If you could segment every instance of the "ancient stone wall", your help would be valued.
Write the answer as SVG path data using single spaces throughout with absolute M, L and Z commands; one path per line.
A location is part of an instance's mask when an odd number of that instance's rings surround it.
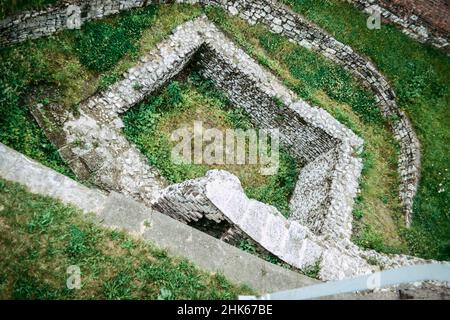
M 375 11 L 381 13 L 382 18 L 386 21 L 400 26 L 403 32 L 409 36 L 423 43 L 428 43 L 438 48 L 444 48 L 448 50 L 449 46 L 450 20 L 450 12 L 448 2 L 444 0 L 423 1 L 419 0 L 396 0 L 392 1 L 380 0 L 349 0 L 359 8 L 370 14 Z
M 224 58 L 218 51 L 212 52 L 209 48 L 201 52 L 199 62 L 202 74 L 208 79 L 212 79 L 217 87 L 223 90 L 234 104 L 244 109 L 250 116 L 254 124 L 261 128 L 267 129 L 276 128 L 280 128 L 280 140 L 295 157 L 302 163 L 307 163 L 313 160 L 318 156 L 334 147 L 339 140 L 333 138 L 324 131 L 307 122 L 295 111 L 291 109 L 289 104 L 280 103 L 276 104 L 275 99 L 278 95 L 272 96 L 265 93 L 263 88 L 260 83 L 257 83 L 246 74 L 239 70 L 237 66 L 224 59 Z
M 290 220 L 295 220 L 308 227 L 314 234 L 323 235 L 337 239 L 350 239 L 352 234 L 352 214 L 353 198 L 357 194 L 358 184 L 355 178 L 361 172 L 362 166 L 361 160 L 356 158 L 351 155 L 353 149 L 344 143 L 339 145 L 306 165 L 302 170 L 298 178 L 298 181 L 290 202 L 290 206 L 292 213 Z
M 300 160 L 306 163 L 313 161 L 333 148 L 336 155 L 328 166 L 331 170 L 331 184 L 325 185 L 326 199 L 316 198 L 316 202 L 325 201 L 317 218 L 320 222 L 330 227 L 316 232 L 331 238 L 350 238 L 351 224 L 349 229 L 345 221 L 352 218 L 351 211 L 356 189 L 333 193 L 333 184 L 348 175 L 356 187 L 361 165 L 340 167 L 340 162 L 351 157 L 358 165 L 361 161 L 353 156 L 362 148 L 363 141 L 324 111 L 310 106 L 284 87 L 278 79 L 258 65 L 252 58 L 227 39 L 205 16 L 177 27 L 170 38 L 159 44 L 157 48 L 141 59 L 140 63 L 126 73 L 124 79 L 105 91 L 95 95 L 81 104 L 77 113 L 63 112 L 54 106 L 42 106 L 34 113 L 40 125 L 44 127 L 48 136 L 58 147 L 62 156 L 80 178 L 90 181 L 109 191 L 117 191 L 133 197 L 162 212 L 186 223 L 204 218 L 217 222 L 226 221 L 263 247 L 298 267 L 305 267 L 319 261 L 321 251 L 312 254 L 316 246 L 309 240 L 303 243 L 302 251 L 297 252 L 298 246 L 286 240 L 295 247 L 291 253 L 273 247 L 275 234 L 264 240 L 253 234 L 251 221 L 247 219 L 247 224 L 238 224 L 228 216 L 232 214 L 231 206 L 237 213 L 242 204 L 238 198 L 227 200 L 229 207 L 226 212 L 211 200 L 217 196 L 208 195 L 207 185 L 211 183 L 217 185 L 223 177 L 213 175 L 164 188 L 167 184 L 159 175 L 157 170 L 149 166 L 137 149 L 125 139 L 121 132 L 122 124 L 119 115 L 154 92 L 175 75 L 193 58 L 195 53 L 201 72 L 216 83 L 236 104 L 255 114 L 253 118 L 256 125 L 262 127 L 279 127 L 286 146 L 296 154 Z M 364 261 L 357 257 L 349 259 L 357 264 L 346 271 L 347 276 L 356 272 L 369 272 Z M 282 217 L 276 209 L 253 200 L 248 200 L 262 208 L 267 208 L 277 216 Z M 284 238 L 296 237 L 291 230 L 281 230 Z M 302 208 L 302 198 L 297 196 L 296 208 Z M 275 119 L 284 112 L 290 117 Z M 287 222 L 283 216 L 279 226 Z M 350 181 L 342 180 L 341 184 L 348 185 Z M 301 209 L 302 214 L 308 214 L 309 210 Z M 347 215 L 347 219 L 341 219 L 341 215 Z M 307 226 L 298 227 L 307 231 Z M 294 218 L 291 223 L 298 226 Z M 330 272 L 331 276 L 336 276 L 335 272 Z M 341 194 L 348 191 L 348 195 Z
M 90 181 L 107 190 L 112 190 L 129 195 L 149 205 L 158 190 L 167 184 L 155 168 L 150 167 L 145 159 L 133 144 L 129 143 L 122 133 L 123 124 L 119 115 L 157 90 L 183 69 L 203 42 L 196 32 L 192 22 L 188 22 L 178 29 L 171 39 L 160 45 L 156 50 L 141 58 L 141 62 L 136 66 L 128 70 L 123 80 L 111 86 L 108 90 L 99 93 L 81 103 L 76 114 L 63 110 L 57 106 L 39 106 L 33 113 L 38 122 L 44 129 L 48 137 L 57 147 L 61 155 L 78 177 Z
M 129 9 L 142 6 L 148 1 L 142 0 L 71 0 L 56 6 L 52 6 L 39 11 L 29 11 L 11 16 L 0 22 L 0 46 L 2 46 L 13 43 L 21 42 L 27 39 L 34 39 L 52 34 L 58 31 L 77 26 L 77 20 L 82 24 L 91 20 L 97 19 Z
M 400 146 L 399 172 L 401 181 L 400 194 L 405 213 L 407 226 L 411 221 L 413 199 L 417 190 L 420 174 L 420 144 L 406 115 L 398 109 L 395 99 L 395 95 L 388 82 L 375 67 L 371 62 L 354 52 L 350 47 L 339 42 L 322 30 L 309 22 L 299 15 L 294 13 L 287 7 L 273 0 L 177 0 L 181 3 L 199 3 L 205 5 L 216 5 L 228 10 L 231 14 L 240 16 L 251 24 L 262 23 L 266 25 L 274 32 L 279 33 L 293 40 L 300 45 L 318 52 L 349 70 L 374 92 L 379 107 L 389 123 Z M 37 12 L 29 12 L 15 16 L 0 22 L 0 46 L 22 41 L 28 38 L 35 38 L 53 33 L 67 27 L 68 11 L 70 4 L 78 4 L 81 9 L 79 13 L 82 23 L 91 19 L 95 19 L 127 9 L 157 3 L 171 3 L 171 1 L 108 0 L 99 0 L 95 1 L 83 1 L 66 3 L 56 7 Z
M 239 49 L 232 51 L 225 49 L 229 46 L 229 39 L 220 39 L 221 35 L 218 32 L 213 41 L 207 41 L 207 46 L 200 51 L 199 62 L 203 75 L 214 82 L 236 105 L 244 108 L 252 118 L 254 123 L 260 128 L 279 128 L 281 141 L 291 153 L 301 162 L 307 164 L 302 170 L 291 202 L 292 220 L 300 220 L 318 234 L 326 234 L 333 237 L 350 239 L 351 233 L 353 200 L 358 188 L 358 179 L 361 169 L 361 161 L 351 154 L 361 150 L 363 142 L 349 130 L 341 125 L 327 113 L 311 107 L 301 101 L 293 103 L 296 98 L 294 94 L 285 88 L 272 89 L 275 83 L 253 62 L 249 61 L 247 55 Z M 275 97 L 288 105 L 275 104 Z M 317 175 L 327 177 L 318 184 Z
M 164 250 L 173 256 L 187 259 L 205 271 L 222 274 L 235 283 L 245 284 L 261 294 L 269 292 L 292 289 L 320 282 L 301 274 L 263 260 L 252 254 L 243 251 L 184 224 L 174 220 L 133 200 L 126 196 L 113 192 L 107 194 L 95 188 L 89 188 L 7 147 L 0 143 L 0 178 L 22 184 L 31 192 L 56 199 L 67 205 L 77 207 L 88 214 L 91 222 L 94 213 L 95 220 L 100 226 L 126 232 Z

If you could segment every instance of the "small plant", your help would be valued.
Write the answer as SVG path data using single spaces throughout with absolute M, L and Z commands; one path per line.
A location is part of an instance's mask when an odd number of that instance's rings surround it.
M 356 207 L 353 211 L 353 217 L 358 220 L 360 220 L 364 217 L 364 213 L 361 209 L 357 208 Z
M 29 233 L 40 232 L 45 232 L 45 231 L 53 222 L 53 217 L 52 213 L 49 209 L 48 211 L 41 213 L 42 214 L 35 213 L 33 218 L 28 224 L 28 231 Z
M 134 247 L 134 243 L 133 242 L 131 239 L 128 239 L 123 242 L 122 241 L 121 247 L 124 249 L 128 249 L 128 250 L 133 248 Z
M 75 139 L 72 143 L 73 146 L 76 147 L 80 148 L 84 148 L 85 144 L 81 139 Z
M 87 249 L 86 242 L 86 234 L 76 226 L 74 225 L 70 225 L 69 228 L 69 242 L 66 248 L 65 247 L 65 252 L 71 256 L 75 256 L 73 257 L 79 256 L 85 253 L 86 253 Z
M 139 91 L 143 89 L 143 85 L 141 83 L 135 82 L 132 87 L 133 87 L 134 90 Z
M 133 288 L 131 284 L 132 279 L 131 279 L 130 275 L 125 272 L 120 272 L 120 273 L 106 282 L 105 282 L 103 286 L 103 290 L 104 294 L 107 299 L 119 299 L 117 300 L 130 299 L 131 297 L 131 292 Z
M 161 287 L 160 292 L 157 298 L 159 300 L 173 300 L 174 297 L 172 293 L 169 289 L 163 288 L 162 289 Z
M 249 130 L 247 129 L 253 128 L 253 124 L 251 122 L 249 118 L 249 115 L 241 108 L 233 108 L 226 112 L 228 113 L 227 114 L 228 118 L 235 128 L 245 130 Z
M 276 106 L 281 109 L 285 107 L 285 105 L 281 98 L 280 98 L 276 96 L 272 98 L 274 99 L 273 100 Z
M 321 270 L 320 266 L 320 262 L 319 261 L 314 264 L 315 265 L 310 266 L 307 268 L 302 270 L 303 273 L 307 276 L 311 278 L 318 279 Z
M 169 104 L 173 106 L 177 106 L 183 102 L 183 98 L 182 91 L 180 84 L 178 81 L 172 81 L 167 87 L 166 89 L 166 93 Z
M 400 116 L 397 114 L 393 114 L 389 116 L 389 121 L 393 122 L 391 123 L 396 123 L 400 121 Z
M 104 90 L 108 88 L 113 84 L 119 80 L 119 78 L 117 75 L 111 74 L 105 74 L 101 76 L 99 80 L 99 90 Z
M 250 253 L 254 254 L 256 251 L 256 249 L 253 244 L 252 244 L 247 240 L 243 239 L 245 240 L 241 240 L 239 244 L 239 248 L 244 251 Z

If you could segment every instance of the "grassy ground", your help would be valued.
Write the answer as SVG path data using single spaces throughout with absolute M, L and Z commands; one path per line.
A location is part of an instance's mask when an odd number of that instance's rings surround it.
M 450 134 L 448 123 L 450 116 L 450 95 L 448 89 L 450 77 L 450 59 L 440 50 L 420 44 L 406 36 L 393 26 L 383 24 L 381 30 L 369 30 L 366 26 L 367 16 L 343 1 L 329 0 L 284 0 L 296 11 L 304 15 L 332 34 L 335 38 L 349 45 L 354 49 L 371 58 L 381 71 L 390 81 L 398 97 L 399 106 L 409 114 L 422 145 L 422 176 L 418 193 L 415 199 L 413 225 L 411 231 L 404 231 L 403 235 L 413 253 L 426 257 L 450 259 L 450 218 L 449 195 L 450 186 L 449 173 L 450 156 L 448 146 Z
M 234 108 L 222 93 L 214 88 L 211 83 L 194 73 L 184 82 L 180 83 L 176 81 L 170 83 L 162 93 L 135 107 L 125 114 L 124 119 L 125 127 L 124 131 L 128 138 L 134 142 L 147 157 L 151 165 L 156 166 L 169 181 L 176 183 L 204 176 L 208 170 L 215 169 L 226 170 L 236 175 L 240 180 L 247 195 L 260 201 L 273 205 L 286 215 L 289 215 L 289 199 L 294 189 L 299 171 L 295 160 L 284 151 L 280 151 L 280 163 L 278 173 L 272 176 L 262 175 L 260 170 L 264 167 L 260 164 L 247 164 L 243 165 L 229 164 L 173 164 L 171 157 L 171 151 L 177 142 L 170 141 L 172 132 L 183 127 L 188 127 L 192 133 L 194 121 L 202 121 L 204 129 L 215 128 L 224 133 L 228 129 L 249 129 L 253 127 L 246 113 L 238 108 Z
M 168 257 L 166 253 L 147 244 L 116 231 L 99 228 L 77 210 L 49 198 L 31 194 L 18 184 L 11 183 L 0 179 L 0 251 L 2 255 L 0 262 L 0 299 L 231 299 L 235 299 L 238 294 L 251 294 L 251 289 L 231 285 L 221 274 L 209 274 L 201 271 L 185 260 L 179 260 Z M 72 265 L 77 265 L 81 271 L 81 290 L 68 290 L 66 284 L 68 275 L 65 270 Z

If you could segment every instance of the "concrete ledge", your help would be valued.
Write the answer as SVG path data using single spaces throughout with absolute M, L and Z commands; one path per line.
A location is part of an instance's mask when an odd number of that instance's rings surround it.
M 101 224 L 106 227 L 122 230 L 137 235 L 176 256 L 186 258 L 202 269 L 211 272 L 220 272 L 230 280 L 236 283 L 248 285 L 258 293 L 265 293 L 296 288 L 318 283 L 318 281 L 270 263 L 236 248 L 208 235 L 149 208 L 125 196 L 115 193 L 105 194 L 97 190 L 87 188 L 73 180 L 48 168 L 0 143 L 0 177 L 26 186 L 31 192 L 56 198 L 66 204 L 78 207 L 87 213 L 92 212 L 97 215 Z

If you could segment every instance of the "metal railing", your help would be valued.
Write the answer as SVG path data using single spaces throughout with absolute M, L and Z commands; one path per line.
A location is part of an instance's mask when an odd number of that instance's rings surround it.
M 409 266 L 396 269 L 392 269 L 355 278 L 329 282 L 310 286 L 257 296 L 240 296 L 239 300 L 303 300 L 320 298 L 342 294 L 371 290 L 391 286 L 416 282 L 429 281 L 445 282 L 450 283 L 450 265 L 446 263 L 440 264 L 432 264 Z

